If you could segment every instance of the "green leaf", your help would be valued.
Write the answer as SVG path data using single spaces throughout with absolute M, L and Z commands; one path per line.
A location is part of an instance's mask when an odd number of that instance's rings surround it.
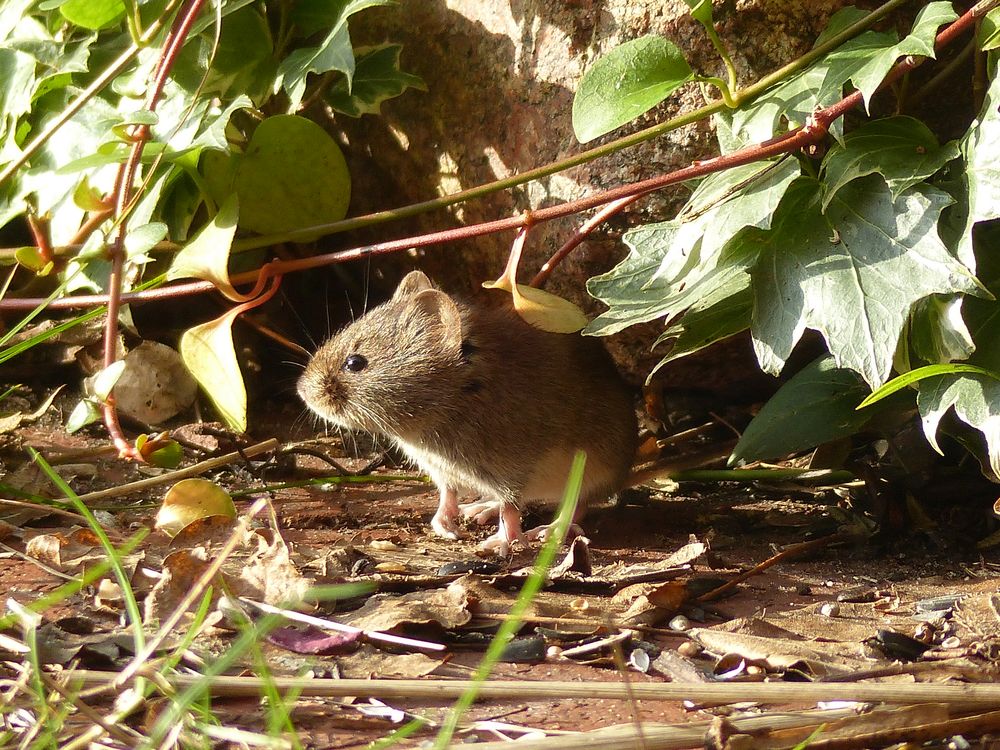
M 984 51 L 995 49 L 1000 47 L 1000 8 L 994 8 L 987 13 L 981 21 L 977 40 L 980 48 Z
M 93 30 L 99 30 L 116 24 L 124 17 L 126 10 L 123 0 L 68 0 L 59 6 L 60 12 L 67 21 L 81 27 Z
M 996 157 L 1000 150 L 1000 77 L 994 68 L 992 80 L 986 94 L 982 111 L 961 140 L 961 149 L 965 162 L 960 200 L 964 226 L 960 231 L 957 252 L 958 257 L 970 267 L 974 267 L 975 257 L 973 250 L 973 226 L 977 223 L 1000 218 L 1000 160 Z
M 763 250 L 752 271 L 755 310 L 751 328 L 758 359 L 765 372 L 777 374 L 807 326 L 822 333 L 839 367 L 854 369 L 875 389 L 887 379 L 901 332 L 915 303 L 931 294 L 957 292 L 982 293 L 972 273 L 949 253 L 936 232 L 940 212 L 951 200 L 943 193 L 927 188 L 911 188 L 894 201 L 883 179 L 872 176 L 853 181 L 838 192 L 824 214 L 821 209 L 821 184 L 810 178 L 801 178 L 787 191 L 769 232 L 759 232 Z
M 669 40 L 657 35 L 647 35 L 620 45 L 596 61 L 585 73 L 575 94 L 572 112 L 572 124 L 577 138 L 582 144 L 609 132 L 641 115 L 662 101 L 681 85 L 692 78 L 692 72 L 681 51 Z
M 237 314 L 234 309 L 214 320 L 191 328 L 182 335 L 179 350 L 186 365 L 194 377 L 209 396 L 220 415 L 230 428 L 241 433 L 247 429 L 247 410 L 245 386 L 233 344 L 231 326 Z
M 964 372 L 957 374 L 947 374 L 919 383 L 917 402 L 925 435 L 934 449 L 940 451 L 937 436 L 942 419 L 953 408 L 956 417 L 984 435 L 987 454 L 983 470 L 1000 479 L 1000 385 L 994 377 L 988 377 L 976 372 Z M 965 301 L 963 313 L 977 348 L 966 364 L 980 367 L 990 373 L 1000 373 L 1000 348 L 995 344 L 1000 338 L 1000 302 L 970 296 Z M 997 264 L 995 253 L 997 232 L 978 232 L 977 249 L 981 255 L 981 265 L 992 274 L 996 274 Z M 1000 279 L 993 275 L 989 289 L 995 296 L 1000 290 Z
M 697 302 L 688 309 L 678 321 L 669 325 L 654 344 L 654 349 L 661 344 L 674 339 L 668 354 L 654 367 L 647 380 L 647 384 L 659 369 L 671 362 L 701 350 L 717 342 L 728 338 L 749 328 L 752 309 L 752 300 L 748 273 L 730 276 L 727 284 L 719 286 L 713 295 Z
M 67 419 L 65 427 L 67 433 L 72 434 L 86 426 L 95 422 L 101 418 L 101 411 L 99 406 L 93 401 L 89 399 L 82 399 L 74 408 Z
M 754 261 L 756 250 L 750 242 L 727 244 L 746 227 L 767 228 L 782 196 L 800 172 L 794 158 L 780 161 L 749 164 L 709 176 L 702 181 L 676 219 L 631 229 L 623 238 L 630 250 L 629 256 L 611 271 L 593 278 L 588 283 L 588 292 L 611 308 L 591 322 L 586 332 L 593 335 L 605 335 L 619 331 L 630 325 L 676 314 L 691 305 L 710 297 L 714 288 L 730 283 L 728 273 L 741 274 Z
M 345 160 L 337 144 L 317 123 L 294 115 L 281 115 L 268 118 L 258 126 L 237 169 L 235 184 L 241 208 L 242 226 L 258 233 L 275 233 L 338 221 L 346 215 L 350 194 L 350 179 Z
M 310 5 L 310 10 L 319 13 L 323 18 L 322 28 L 327 29 L 327 35 L 317 47 L 300 48 L 287 55 L 279 65 L 274 86 L 274 93 L 283 88 L 289 97 L 289 113 L 298 109 L 305 92 L 308 75 L 312 73 L 320 74 L 335 71 L 344 73 L 349 91 L 355 68 L 355 61 L 348 29 L 348 17 L 367 8 L 392 4 L 387 0 L 338 0 L 326 4 L 326 9 L 319 9 L 314 3 Z
M 166 275 L 167 280 L 193 277 L 210 281 L 229 299 L 240 302 L 243 298 L 233 287 L 229 279 L 228 264 L 231 247 L 236 232 L 239 215 L 239 204 L 236 194 L 231 194 L 213 218 L 176 255 Z
M 1000 373 L 993 372 L 978 366 L 958 363 L 944 363 L 924 366 L 907 372 L 892 379 L 866 397 L 856 408 L 859 410 L 869 406 L 907 387 L 927 378 L 958 374 L 976 374 L 996 380 L 1000 380 Z
M 708 26 L 712 25 L 713 20 L 711 0 L 684 0 L 685 4 L 691 9 L 691 17 L 703 25 Z
M 849 82 L 861 91 L 867 107 L 874 92 L 898 58 L 905 55 L 934 56 L 933 43 L 937 28 L 957 18 L 949 2 L 938 0 L 923 7 L 915 20 L 911 33 L 899 42 L 894 32 L 867 31 L 848 41 L 804 71 L 772 89 L 733 116 L 733 133 L 756 142 L 767 139 L 784 128 L 785 121 L 791 126 L 802 126 L 817 108 L 828 106 L 841 98 L 844 85 Z M 854 8 L 845 8 L 833 16 L 828 27 L 816 42 L 821 43 L 865 15 Z M 843 125 L 837 121 L 830 130 L 838 138 Z
M 733 464 L 777 458 L 853 434 L 862 428 L 874 415 L 870 412 L 858 412 L 855 407 L 869 390 L 853 370 L 837 368 L 833 357 L 824 355 L 804 368 L 781 387 L 749 424 L 735 447 L 728 463 Z
M 853 180 L 874 173 L 879 173 L 885 178 L 894 199 L 908 188 L 928 178 L 939 170 L 948 162 L 960 156 L 958 144 L 952 141 L 941 148 L 934 135 L 924 123 L 913 118 L 900 116 L 873 121 L 846 135 L 843 144 L 834 144 L 823 161 L 824 183 L 824 210 L 839 189 Z
M 961 295 L 933 295 L 918 303 L 911 316 L 908 339 L 910 348 L 917 357 L 926 362 L 937 363 L 966 359 L 974 352 L 975 346 L 970 333 L 962 316 L 962 308 L 965 301 Z
M 274 72 L 274 44 L 268 23 L 257 7 L 249 6 L 234 11 L 224 16 L 217 45 L 213 28 L 188 40 L 174 65 L 173 78 L 190 94 L 200 90 L 201 94 L 244 95 L 259 103 L 269 94 Z
M 359 117 L 364 114 L 378 114 L 382 102 L 400 95 L 410 87 L 426 91 L 426 87 L 421 78 L 401 71 L 399 67 L 399 59 L 402 46 L 397 44 L 385 44 L 377 47 L 355 49 L 356 65 L 351 86 L 342 78 L 330 87 L 326 100 L 334 109 L 352 117 Z
M 106 402 L 115 385 L 125 370 L 126 364 L 124 360 L 118 360 L 93 375 L 89 380 L 89 389 L 97 400 L 101 402 Z
M 125 249 L 129 260 L 133 262 L 146 262 L 150 259 L 147 254 L 158 243 L 167 237 L 167 226 L 161 222 L 152 222 L 136 227 L 130 227 L 125 240 Z

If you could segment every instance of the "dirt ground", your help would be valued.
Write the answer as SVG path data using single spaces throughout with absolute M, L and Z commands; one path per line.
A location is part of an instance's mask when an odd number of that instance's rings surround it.
M 890 534 L 858 533 L 847 541 L 830 537 L 847 529 L 872 532 L 845 492 L 833 488 L 685 483 L 669 493 L 655 491 L 620 505 L 593 509 L 582 523 L 589 543 L 577 548 L 575 569 L 557 574 L 532 608 L 520 635 L 530 656 L 498 664 L 493 679 L 595 683 L 626 679 L 635 684 L 675 681 L 847 680 L 996 682 L 1000 657 L 1000 561 L 995 546 L 976 547 L 994 527 L 989 496 L 955 497 L 932 505 L 906 505 L 910 520 Z M 268 583 L 255 590 L 261 600 L 277 602 L 301 583 L 368 582 L 379 594 L 313 610 L 315 614 L 447 645 L 443 652 L 428 653 L 373 644 L 331 655 L 297 653 L 270 640 L 262 646 L 273 674 L 360 677 L 470 676 L 523 580 L 513 574 L 531 564 L 538 547 L 518 548 L 509 559 L 484 558 L 475 547 L 492 529 L 469 527 L 469 538 L 452 543 L 433 537 L 427 525 L 436 504 L 436 491 L 411 471 L 408 477 L 383 483 L 274 489 L 270 493 L 277 529 L 262 512 L 253 540 L 234 554 L 227 581 L 252 578 L 246 571 L 262 564 Z M 511 738 L 536 730 L 549 734 L 645 721 L 673 723 L 728 713 L 733 709 L 671 702 L 570 699 L 478 701 L 466 714 L 460 740 Z M 70 518 L 5 504 L 0 589 L 25 604 L 80 572 L 95 549 Z M 291 713 L 304 747 L 359 748 L 386 736 L 408 719 L 422 716 L 432 726 L 401 742 L 412 747 L 429 739 L 451 701 L 393 700 L 381 706 L 364 701 L 302 698 Z M 53 668 L 119 669 L 130 659 L 119 600 L 93 587 L 45 612 Z M 80 494 L 133 481 L 151 472 L 96 453 L 106 445 L 98 432 L 67 437 L 54 416 L 10 433 L 3 455 L 7 483 L 26 479 L 25 444 L 42 450 Z M 209 561 L 232 530 L 230 524 L 171 539 L 156 530 L 142 542 L 132 568 L 148 617 L 160 616 L 178 599 L 162 581 L 172 575 L 181 591 L 190 587 L 194 573 L 181 573 L 175 553 L 204 548 Z M 332 472 L 314 453 L 329 450 L 351 472 L 366 460 L 344 458 L 336 437 L 296 455 L 238 464 L 208 475 L 232 493 Z M 93 503 L 116 541 L 151 526 L 165 486 Z M 219 721 L 257 731 L 267 729 L 259 701 L 221 697 L 212 702 Z M 701 602 L 699 596 L 792 545 L 824 538 L 809 551 L 753 575 L 720 598 Z M 233 631 L 220 622 L 197 639 L 192 650 L 208 661 L 232 643 Z M 575 647 L 625 631 L 628 637 L 577 657 L 564 655 Z M 446 563 L 466 563 L 479 571 L 471 575 L 441 569 Z M 549 510 L 532 511 L 527 522 L 547 522 Z M 34 492 L 55 497 L 54 489 L 35 479 Z M 285 445 L 309 433 L 305 426 L 298 435 L 280 435 Z M 60 554 L 38 552 L 50 538 Z M 400 475 L 399 468 L 378 468 L 374 475 Z M 240 674 L 253 674 L 256 666 L 245 659 Z M 153 578 L 140 584 L 142 569 L 153 569 Z M 252 501 L 240 496 L 236 505 L 242 513 Z M 302 647 L 302 631 L 293 631 L 292 642 Z M 278 413 L 274 424 L 295 423 Z

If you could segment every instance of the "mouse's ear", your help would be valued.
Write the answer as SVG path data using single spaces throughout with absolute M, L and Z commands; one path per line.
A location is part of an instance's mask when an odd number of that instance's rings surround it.
M 396 301 L 406 297 L 414 295 L 425 290 L 429 290 L 434 288 L 429 278 L 422 271 L 414 270 L 409 273 L 402 279 L 394 293 L 392 299 Z
M 448 347 L 460 348 L 462 343 L 461 317 L 458 308 L 453 300 L 445 293 L 434 289 L 430 289 L 421 292 L 412 298 L 412 302 L 416 308 L 430 318 L 435 328 L 439 328 L 442 342 Z

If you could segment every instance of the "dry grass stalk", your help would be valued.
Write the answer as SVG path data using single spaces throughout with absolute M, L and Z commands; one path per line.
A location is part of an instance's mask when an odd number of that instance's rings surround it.
M 251 458 L 260 454 L 275 450 L 280 442 L 273 438 L 242 450 L 229 453 L 197 463 L 192 466 L 118 486 L 81 495 L 78 499 L 86 504 L 113 497 L 122 497 L 138 491 L 173 483 L 185 478 L 198 476 L 206 472 L 246 458 Z
M 795 703 L 839 700 L 899 704 L 946 703 L 952 706 L 991 708 L 1000 707 L 1000 684 L 878 684 L 828 683 L 714 683 L 696 684 L 632 682 L 627 687 L 623 682 L 593 683 L 550 681 L 491 680 L 481 685 L 478 692 L 482 698 L 545 700 L 556 698 L 582 698 L 627 699 L 631 692 L 637 700 L 665 700 L 707 703 L 757 702 L 764 703 Z M 273 684 L 281 691 L 296 690 L 307 696 L 338 697 L 351 696 L 385 698 L 424 698 L 450 700 L 459 697 L 472 683 L 467 680 L 416 679 L 332 679 L 273 677 Z M 219 676 L 211 679 L 213 695 L 230 697 L 257 696 L 266 682 L 255 677 Z M 120 680 L 120 673 L 107 671 L 72 670 L 68 676 L 89 685 L 108 684 Z M 182 689 L 207 678 L 187 675 L 173 675 L 168 678 L 175 688 Z

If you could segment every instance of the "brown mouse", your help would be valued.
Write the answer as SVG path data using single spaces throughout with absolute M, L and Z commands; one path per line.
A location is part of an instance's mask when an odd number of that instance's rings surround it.
M 503 553 L 511 542 L 522 537 L 520 507 L 533 501 L 555 501 L 562 497 L 573 455 L 579 448 L 588 453 L 580 503 L 611 497 L 626 484 L 637 445 L 637 424 L 631 395 L 599 340 L 575 334 L 548 333 L 528 324 L 514 311 L 509 293 L 495 289 L 468 300 L 456 299 L 434 288 L 425 274 L 414 270 L 403 279 L 391 300 L 373 309 L 324 343 L 309 362 L 298 384 L 298 392 L 310 409 L 334 425 L 387 436 L 430 477 L 440 490 L 440 503 L 431 523 L 436 534 L 453 539 L 458 537 L 458 491 L 466 489 L 500 505 L 499 531 L 482 546 Z

